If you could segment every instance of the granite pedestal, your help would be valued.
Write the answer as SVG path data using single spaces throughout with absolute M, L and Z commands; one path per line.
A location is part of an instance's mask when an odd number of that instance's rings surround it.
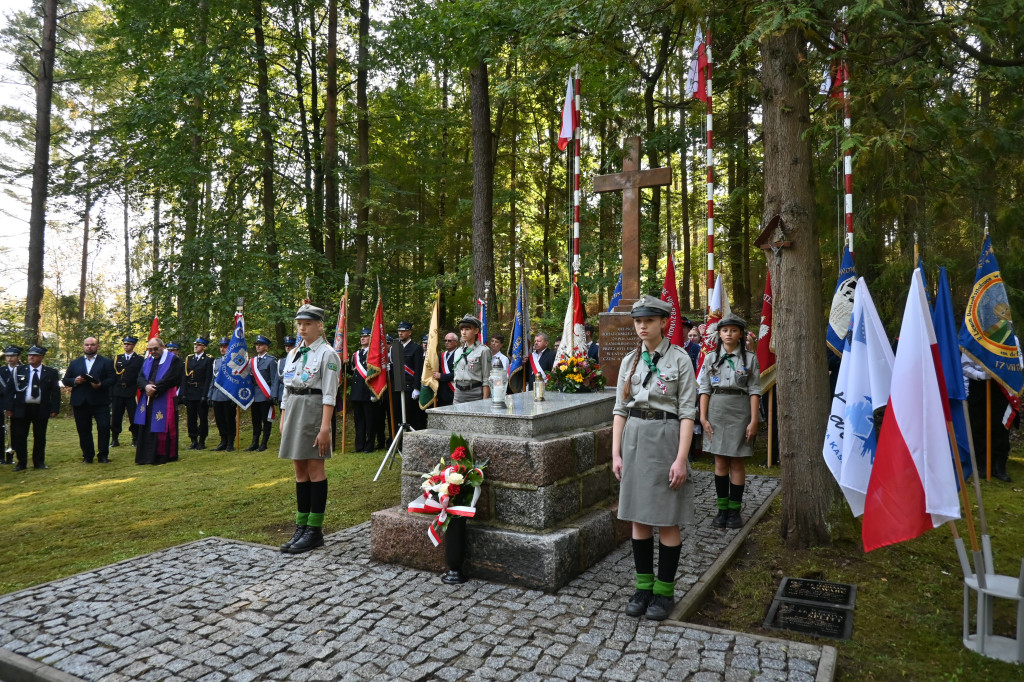
M 609 553 L 628 536 L 628 528 L 616 521 L 617 482 L 611 472 L 611 425 L 614 394 L 610 391 L 578 395 L 548 392 L 544 401 L 535 401 L 531 393 L 511 395 L 510 406 L 494 408 L 489 400 L 428 410 L 428 429 L 404 435 L 402 470 L 402 505 L 371 515 L 371 559 L 439 572 L 445 568 L 443 550 L 431 545 L 426 532 L 433 515 L 406 513 L 407 504 L 421 494 L 422 476 L 449 454 L 449 438 L 454 431 L 468 440 L 476 461 L 489 460 L 476 516 L 468 525 L 465 571 L 469 576 L 554 592 Z

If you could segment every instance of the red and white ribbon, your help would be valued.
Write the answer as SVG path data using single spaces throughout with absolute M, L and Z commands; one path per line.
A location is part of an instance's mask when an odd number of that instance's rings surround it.
M 440 495 L 440 499 L 436 500 L 430 497 L 430 491 L 425 491 L 423 496 L 416 499 L 407 506 L 407 513 L 424 513 L 437 515 L 428 528 L 427 535 L 435 547 L 440 544 L 441 527 L 447 519 L 448 515 L 470 518 L 474 517 L 476 512 L 476 505 L 482 490 L 478 485 L 474 490 L 472 499 L 469 505 L 461 505 L 449 506 L 450 498 L 447 494 Z M 448 474 L 456 472 L 456 467 L 452 466 L 445 469 L 440 475 L 446 483 Z M 475 472 L 482 474 L 481 469 L 474 469 Z
M 264 377 L 258 370 L 257 365 L 258 357 L 254 357 L 250 360 L 251 366 L 251 374 L 256 384 L 266 399 L 271 398 L 271 388 Z

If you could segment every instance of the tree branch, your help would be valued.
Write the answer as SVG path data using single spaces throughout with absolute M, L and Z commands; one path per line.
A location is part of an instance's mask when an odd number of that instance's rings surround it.
M 1018 59 L 1010 60 L 993 58 L 985 55 L 964 41 L 958 38 L 951 39 L 956 46 L 982 64 L 995 67 L 1013 67 L 1024 66 L 1024 59 Z

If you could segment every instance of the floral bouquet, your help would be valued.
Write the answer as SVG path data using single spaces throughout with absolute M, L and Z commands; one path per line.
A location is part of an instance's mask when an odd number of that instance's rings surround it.
M 555 364 L 549 373 L 546 387 L 551 390 L 567 393 L 594 392 L 602 390 L 606 384 L 606 379 L 596 362 L 587 356 L 585 352 L 578 352 L 573 355 L 563 359 Z
M 427 531 L 428 536 L 435 547 L 440 544 L 440 534 L 446 532 L 451 516 L 473 517 L 481 491 L 480 487 L 484 479 L 483 470 L 488 462 L 476 463 L 466 441 L 462 436 L 452 433 L 449 445 L 451 464 L 446 464 L 443 457 L 430 473 L 423 475 L 423 495 L 409 504 L 407 512 L 437 514 Z

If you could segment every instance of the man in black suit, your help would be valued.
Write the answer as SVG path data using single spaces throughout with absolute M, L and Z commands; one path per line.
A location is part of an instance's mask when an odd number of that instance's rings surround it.
M 191 442 L 189 450 L 203 450 L 206 446 L 205 442 L 209 432 L 209 412 L 208 395 L 213 376 L 212 369 L 213 361 L 205 352 L 209 341 L 201 336 L 194 339 L 194 353 L 184 359 L 184 372 L 181 395 L 186 405 L 188 434 Z
M 454 369 L 455 353 L 458 346 L 458 338 L 454 332 L 450 331 L 444 335 L 444 349 L 439 354 L 439 371 L 434 373 L 434 379 L 438 381 L 438 386 L 436 397 L 437 407 L 449 406 L 453 404 L 454 396 Z
M 366 385 L 368 347 L 372 331 L 368 328 L 362 328 L 360 338 L 360 349 L 352 354 L 350 370 L 351 378 L 349 401 L 353 412 L 355 427 L 355 452 L 373 452 L 376 434 L 374 430 L 375 418 L 373 396 L 372 392 Z
M 555 351 L 549 347 L 549 340 L 546 333 L 540 332 L 535 335 L 534 340 L 533 352 L 528 359 L 528 364 L 526 368 L 528 386 L 533 389 L 534 377 L 536 376 L 542 381 L 546 381 L 548 372 L 552 371 L 555 355 Z
M 587 357 L 593 362 L 598 362 L 599 358 L 599 344 L 593 340 L 594 326 L 591 324 L 586 324 L 584 328 L 587 347 Z
M 28 349 L 28 365 L 20 365 L 15 369 L 13 377 L 14 391 L 7 399 L 5 409 L 7 416 L 11 417 L 12 440 L 18 461 L 13 471 L 24 471 L 27 467 L 27 443 L 29 427 L 33 430 L 33 444 L 32 459 L 34 469 L 49 469 L 45 464 L 46 435 L 49 418 L 57 416 L 61 403 L 59 375 L 56 369 L 41 364 L 46 348 L 34 345 Z
M 125 336 L 122 341 L 124 353 L 116 356 L 113 360 L 113 367 L 115 379 L 111 389 L 112 400 L 111 447 L 120 447 L 119 436 L 121 432 L 123 419 L 127 415 L 129 422 L 129 428 L 132 438 L 131 445 L 135 448 L 139 427 L 131 421 L 136 409 L 136 384 L 139 372 L 145 359 L 134 351 L 138 338 L 131 336 Z
M 109 461 L 111 388 L 116 378 L 111 360 L 98 354 L 98 340 L 92 336 L 83 341 L 84 356 L 72 360 L 61 383 L 72 388 L 70 399 L 83 456 L 83 463 L 92 464 L 95 457 L 101 464 Z M 93 442 L 92 425 L 94 419 L 97 427 L 98 452 Z
M 395 415 L 396 420 L 401 419 L 401 405 L 398 401 L 400 395 L 404 399 L 406 407 L 406 420 L 416 431 L 426 428 L 426 415 L 424 411 L 419 409 L 418 400 L 421 384 L 421 376 L 423 364 L 423 352 L 422 345 L 412 342 L 412 323 L 404 321 L 398 324 L 398 337 L 402 347 L 404 385 L 400 391 L 392 386 Z
M 0 368 L 0 405 L 6 404 L 7 399 L 13 396 L 14 389 L 13 376 L 15 369 L 20 363 L 21 347 L 10 345 L 4 350 L 7 363 Z M 12 435 L 6 427 L 6 419 L 0 421 L 0 464 L 12 464 L 14 460 L 14 453 Z

